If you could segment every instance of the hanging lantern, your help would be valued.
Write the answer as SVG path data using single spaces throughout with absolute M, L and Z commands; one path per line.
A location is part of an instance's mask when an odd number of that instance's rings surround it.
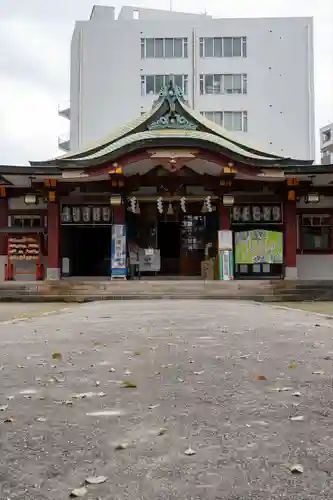
M 93 207 L 92 212 L 92 214 L 93 222 L 100 222 L 101 218 L 101 207 L 97 206 L 98 207 Z
M 82 217 L 84 222 L 90 222 L 91 212 L 91 207 L 87 206 L 84 206 L 82 210 Z

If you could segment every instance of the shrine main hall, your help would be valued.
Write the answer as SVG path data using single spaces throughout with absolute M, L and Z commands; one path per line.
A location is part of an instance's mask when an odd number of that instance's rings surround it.
M 208 120 L 188 106 L 180 89 L 170 84 L 162 89 L 151 110 L 89 147 L 46 161 L 31 161 L 29 166 L 0 166 L 0 281 L 31 281 L 79 278 L 124 280 L 145 278 L 158 279 L 207 279 L 211 280 L 264 279 L 316 280 L 333 279 L 333 165 L 316 165 L 312 162 L 278 156 L 241 142 L 230 132 Z

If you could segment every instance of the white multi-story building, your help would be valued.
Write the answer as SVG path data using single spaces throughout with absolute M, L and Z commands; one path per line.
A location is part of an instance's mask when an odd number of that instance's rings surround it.
M 322 164 L 333 164 L 333 123 L 325 126 L 320 129 L 320 142 L 321 156 L 321 160 Z
M 208 15 L 189 14 L 123 6 L 116 20 L 114 7 L 95 6 L 89 20 L 76 22 L 71 48 L 71 74 L 70 107 L 62 110 L 61 114 L 70 118 L 70 136 L 58 142 L 62 150 L 74 150 L 106 136 L 113 130 L 149 109 L 162 85 L 171 79 L 182 88 L 191 106 L 226 128 L 239 133 L 240 139 L 253 144 L 259 148 L 279 155 L 305 159 L 315 159 L 313 57 L 313 18 L 282 18 L 214 19 Z

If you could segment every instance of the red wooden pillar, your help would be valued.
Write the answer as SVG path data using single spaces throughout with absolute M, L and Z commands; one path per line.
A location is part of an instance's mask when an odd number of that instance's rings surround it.
M 219 205 L 219 229 L 222 230 L 229 230 L 230 228 L 230 207 L 227 207 L 223 205 L 222 200 Z
M 121 205 L 115 205 L 111 208 L 113 208 L 113 224 L 125 224 L 125 208 L 124 204 L 119 204 Z
M 287 279 L 297 279 L 298 276 L 297 271 L 296 255 L 297 251 L 297 222 L 296 201 L 288 201 L 290 200 L 284 202 L 283 210 L 284 226 L 284 255 L 285 277 Z
M 8 276 L 8 269 L 6 270 L 8 262 L 8 235 L 4 232 L 0 232 L 0 281 L 4 281 L 7 274 Z M 8 198 L 0 198 L 0 229 L 8 227 Z
M 51 203 L 49 200 L 48 205 L 48 255 L 47 278 L 49 280 L 56 280 L 60 279 L 60 220 L 59 205 L 56 201 Z

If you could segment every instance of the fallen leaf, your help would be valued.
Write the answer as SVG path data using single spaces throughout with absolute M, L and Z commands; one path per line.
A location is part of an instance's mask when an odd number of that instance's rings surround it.
M 161 436 L 167 433 L 167 429 L 166 428 L 163 428 L 159 429 L 159 430 L 157 434 L 159 436 Z
M 289 467 L 291 473 L 296 474 L 300 474 L 304 472 L 304 469 L 302 465 L 300 464 L 294 464 Z
M 267 380 L 265 376 L 263 375 L 256 375 L 254 378 L 254 380 L 260 381 L 264 381 Z
M 121 381 L 121 384 L 123 388 L 137 388 L 137 385 L 134 383 L 128 380 L 123 380 L 125 381 Z
M 88 490 L 84 487 L 79 488 L 73 489 L 71 493 L 70 492 L 70 497 L 72 497 L 77 498 L 85 496 L 88 492 Z
M 297 367 L 297 363 L 294 361 L 293 361 L 289 363 L 288 367 L 289 369 L 293 369 Z
M 115 446 L 115 450 L 119 451 L 120 450 L 124 450 L 128 448 L 128 443 L 121 443 Z
M 55 360 L 62 360 L 62 354 L 59 352 L 54 352 L 52 355 L 52 359 Z
M 80 399 L 91 398 L 95 396 L 103 397 L 106 396 L 106 393 L 102 392 L 97 392 L 99 393 L 93 392 L 88 392 L 86 393 L 77 393 L 72 395 L 72 398 L 75 399 Z
M 188 449 L 184 451 L 184 454 L 188 456 L 191 456 L 196 454 L 196 453 L 190 446 Z
M 0 407 L 0 411 L 6 411 L 8 409 L 8 405 L 1 405 Z
M 85 479 L 85 481 L 87 484 L 94 485 L 101 484 L 107 481 L 109 479 L 105 476 L 93 476 Z
M 295 421 L 302 421 L 304 420 L 304 416 L 296 416 L 294 417 L 290 417 L 290 420 Z

